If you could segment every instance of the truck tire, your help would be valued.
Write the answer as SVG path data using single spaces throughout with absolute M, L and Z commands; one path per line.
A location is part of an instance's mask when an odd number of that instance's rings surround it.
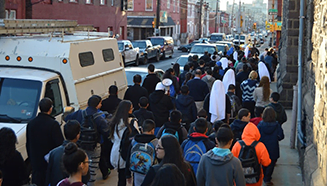
M 149 59 L 148 60 L 147 56 L 144 56 L 143 63 L 143 65 L 146 65 L 147 64 Z
M 137 54 L 135 61 L 135 66 L 139 66 L 139 56 Z
M 155 62 L 159 62 L 160 60 L 160 54 L 161 53 L 157 52 L 155 60 L 157 61 Z

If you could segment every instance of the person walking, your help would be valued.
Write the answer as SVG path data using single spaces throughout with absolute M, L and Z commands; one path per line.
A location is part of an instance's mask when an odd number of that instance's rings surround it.
M 134 110 L 138 110 L 139 108 L 138 102 L 140 98 L 144 96 L 147 97 L 148 97 L 148 92 L 145 88 L 140 86 L 140 85 L 142 81 L 142 77 L 138 74 L 137 74 L 133 76 L 133 79 L 134 85 L 128 88 L 125 93 L 124 98 L 124 100 L 129 100 L 132 102 L 134 109 Z
M 118 87 L 115 85 L 111 85 L 109 88 L 109 97 L 105 99 L 102 101 L 102 105 L 100 109 L 100 110 L 108 112 L 109 114 L 113 114 L 115 111 L 118 105 L 121 101 L 122 100 L 118 98 Z
M 139 104 L 140 108 L 139 110 L 133 111 L 134 116 L 137 118 L 139 125 L 143 125 L 143 123 L 146 119 L 150 119 L 154 121 L 155 120 L 154 116 L 152 112 L 148 110 L 147 109 L 149 105 L 149 102 L 147 98 L 145 97 L 141 97 L 139 100 Z
M 50 150 L 54 149 L 62 144 L 64 139 L 61 131 L 59 123 L 51 115 L 53 108 L 53 101 L 49 98 L 43 98 L 39 103 L 39 108 L 41 112 L 39 113 L 37 117 L 32 120 L 27 124 L 26 137 L 26 147 L 28 156 L 32 166 L 32 183 L 39 185 L 45 185 L 46 177 L 47 163 L 43 157 L 50 152 Z
M 230 149 L 233 139 L 233 134 L 230 128 L 227 124 L 223 124 L 218 130 L 216 134 L 216 139 L 218 146 L 209 151 L 202 156 L 199 164 L 198 171 L 196 176 L 197 180 L 197 185 L 200 186 L 234 186 L 234 182 L 236 186 L 244 186 L 246 185 L 241 163 L 239 159 L 233 156 L 233 155 L 229 149 Z
M 268 166 L 263 167 L 264 178 L 263 179 L 266 185 L 274 185 L 271 181 L 274 168 L 278 158 L 280 157 L 280 153 L 279 142 L 280 141 L 284 139 L 284 134 L 283 130 L 281 126 L 276 120 L 276 114 L 273 108 L 271 107 L 266 107 L 263 112 L 263 119 L 258 125 L 258 129 L 261 135 L 260 141 L 265 145 L 268 151 L 271 161 L 270 165 Z
M 189 163 L 184 161 L 184 159 L 182 155 L 182 151 L 180 147 L 180 145 L 177 139 L 172 135 L 167 135 L 158 140 L 158 144 L 156 147 L 156 155 L 158 159 L 162 159 L 160 163 L 151 167 L 146 176 L 141 186 L 150 186 L 156 176 L 157 173 L 160 168 L 164 165 L 170 163 L 175 164 L 183 174 L 185 178 L 187 186 L 196 186 L 196 180 L 192 167 Z
M 266 106 L 269 106 L 273 108 L 276 113 L 276 119 L 280 125 L 281 125 L 287 121 L 287 117 L 284 107 L 278 102 L 280 98 L 280 94 L 277 92 L 273 92 L 270 97 L 270 103 Z
M 5 127 L 4 127 L 0 129 L 0 171 L 2 172 L 3 176 L 3 180 L 2 186 L 20 186 L 28 183 L 29 179 L 29 177 L 24 160 L 22 157 L 21 153 L 16 150 L 17 137 L 16 137 L 15 133 L 12 129 Z M 0 180 L 0 184 L 1 186 L 1 182 Z M 1 180 L 2 178 L 2 177 L 0 177 Z
M 131 140 L 135 135 L 140 133 L 138 124 L 136 118 L 132 114 L 133 110 L 133 106 L 131 102 L 127 100 L 123 100 L 119 105 L 115 113 L 110 122 L 110 132 L 109 136 L 112 141 L 113 145 L 111 152 L 111 156 L 110 159 L 111 163 L 115 169 L 118 169 L 118 186 L 126 186 L 126 174 L 125 172 L 127 155 L 131 142 Z
M 63 161 L 63 165 L 66 171 L 69 175 L 69 177 L 62 180 L 56 185 L 59 186 L 86 186 L 82 181 L 82 176 L 86 175 L 88 171 L 89 167 L 90 160 L 89 160 L 87 155 L 82 149 L 78 148 L 76 144 L 72 142 L 69 142 L 65 147 L 63 157 L 62 156 Z
M 253 71 L 251 71 L 249 75 L 249 79 L 245 80 L 241 83 L 240 87 L 242 91 L 242 106 L 243 108 L 247 108 L 251 113 L 251 118 L 254 118 L 255 116 L 254 111 L 255 107 L 255 103 L 253 95 L 253 93 L 258 84 L 257 80 L 256 80 L 258 76 L 257 72 Z
M 147 90 L 149 95 L 156 90 L 155 89 L 155 88 L 158 82 L 160 82 L 160 78 L 158 77 L 157 76 L 155 72 L 154 73 L 155 67 L 153 64 L 149 64 L 147 68 L 148 70 L 148 74 L 144 80 L 142 86 L 143 87 Z
M 264 107 L 270 103 L 269 99 L 272 92 L 271 88 L 270 90 L 270 85 L 269 78 L 266 76 L 264 76 L 260 81 L 259 86 L 254 90 L 253 95 L 254 101 L 256 102 L 255 105 L 255 113 L 256 117 L 259 117 L 262 112 L 263 109 L 264 111 Z

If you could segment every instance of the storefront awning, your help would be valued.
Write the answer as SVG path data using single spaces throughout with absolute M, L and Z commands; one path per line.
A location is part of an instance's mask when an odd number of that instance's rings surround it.
M 144 17 L 140 16 L 127 16 L 127 27 L 142 28 L 152 28 L 152 22 L 154 21 L 154 17 L 150 17 L 148 16 Z M 171 17 L 168 17 L 167 22 L 165 23 L 160 23 L 159 27 L 163 28 L 168 27 L 172 27 L 176 25 Z

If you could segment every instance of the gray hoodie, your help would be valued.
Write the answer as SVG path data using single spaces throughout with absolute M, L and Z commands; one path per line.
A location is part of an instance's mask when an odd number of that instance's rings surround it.
M 233 186 L 235 181 L 236 186 L 245 186 L 246 184 L 241 163 L 239 159 L 234 157 L 232 153 L 231 153 L 229 149 L 224 149 L 215 147 L 215 148 L 209 151 L 202 156 L 199 164 L 196 177 L 197 179 L 197 186 Z

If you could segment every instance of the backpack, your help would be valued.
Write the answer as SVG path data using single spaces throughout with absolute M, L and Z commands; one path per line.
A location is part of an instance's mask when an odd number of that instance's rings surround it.
M 189 162 L 193 168 L 195 174 L 197 173 L 197 169 L 202 155 L 206 153 L 206 147 L 203 142 L 203 140 L 197 141 L 193 141 L 188 139 L 183 149 L 183 154 L 185 161 Z
M 133 118 L 130 123 L 130 126 L 132 131 L 131 134 L 127 127 L 123 133 L 120 143 L 119 149 L 120 155 L 124 161 L 126 161 L 128 154 L 129 147 L 136 133 L 138 133 L 133 125 L 136 120 L 137 122 L 137 119 L 135 118 Z
M 150 168 L 154 163 L 155 159 L 155 148 L 152 142 L 152 141 L 156 140 L 155 139 L 148 143 L 139 143 L 134 140 L 132 142 L 131 154 L 130 159 L 130 169 L 132 172 L 136 172 L 141 174 L 146 175 Z
M 233 95 L 229 96 L 231 95 L 227 94 L 230 100 L 231 106 L 231 113 L 230 117 L 231 119 L 235 119 L 237 115 L 238 110 L 237 109 L 237 105 L 236 100 L 235 100 Z
M 169 93 L 171 97 L 175 97 L 176 95 L 176 93 L 175 88 L 173 84 L 171 84 L 169 89 Z
M 258 141 L 254 141 L 250 146 L 246 145 L 243 140 L 239 140 L 238 142 L 240 143 L 241 147 L 241 149 L 238 157 L 242 164 L 244 176 L 245 176 L 246 183 L 249 184 L 257 183 L 259 181 L 261 172 L 261 166 L 258 161 L 258 158 L 256 154 L 255 146 L 259 143 Z
M 162 133 L 161 137 L 162 137 L 166 135 L 171 135 L 177 138 L 178 142 L 179 140 L 179 135 L 177 130 L 170 128 L 165 128 Z
M 99 140 L 99 134 L 97 130 L 97 126 L 95 122 L 95 119 L 99 117 L 103 114 L 102 112 L 98 112 L 92 115 L 87 115 L 86 110 L 82 110 L 82 117 L 83 119 L 81 125 L 81 129 L 79 141 L 80 148 L 81 148 L 88 151 L 93 151 L 95 148 Z

